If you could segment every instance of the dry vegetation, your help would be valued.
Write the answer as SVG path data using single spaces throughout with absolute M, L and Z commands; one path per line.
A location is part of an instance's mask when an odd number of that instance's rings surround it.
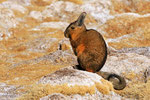
M 104 30 L 108 33 L 104 35 L 106 38 L 110 38 L 114 39 L 116 38 L 120 38 L 122 39 L 118 40 L 120 42 L 110 42 L 109 45 L 117 49 L 121 49 L 127 47 L 127 48 L 134 47 L 138 47 L 149 46 L 150 44 L 150 17 L 136 17 L 132 15 L 128 16 L 130 15 L 122 15 L 124 16 L 115 17 L 114 19 L 108 20 L 104 26 Z M 122 37 L 125 35 L 127 35 L 127 37 Z
M 53 93 L 61 93 L 65 95 L 69 95 L 76 94 L 85 95 L 87 93 L 92 94 L 96 93 L 95 92 L 96 87 L 101 93 L 105 94 L 109 94 L 111 90 L 112 91 L 113 91 L 113 87 L 111 83 L 103 79 L 102 80 L 102 84 L 100 83 L 95 83 L 95 85 L 91 86 L 78 85 L 70 86 L 66 85 L 68 84 L 57 85 L 53 86 L 55 85 L 45 84 L 38 84 L 38 85 L 36 84 L 32 85 L 32 87 L 28 89 L 28 93 L 17 99 L 20 100 L 37 100 L 42 97 L 46 96 Z
M 83 4 L 83 0 L 65 0 L 63 1 L 68 1 L 78 4 Z
M 39 31 L 35 30 L 35 31 L 31 29 L 41 24 L 42 22 L 37 20 L 30 17 L 26 17 L 28 13 L 33 9 L 30 8 L 33 8 L 35 10 L 41 10 L 44 8 L 39 8 L 39 6 L 45 6 L 45 4 L 50 4 L 50 3 L 48 0 L 47 3 L 43 3 L 47 1 L 37 0 L 39 1 L 32 0 L 33 6 L 29 7 L 27 7 L 28 10 L 24 14 L 18 11 L 14 10 L 13 10 L 16 17 L 19 18 L 21 17 L 25 20 L 21 22 L 17 25 L 17 27 L 9 29 L 10 32 L 12 32 L 12 34 L 10 38 L 6 40 L 4 38 L 4 40 L 0 42 L 1 49 L 0 50 L 1 58 L 0 67 L 1 71 L 0 76 L 1 82 L 4 82 L 8 84 L 21 85 L 33 84 L 35 82 L 43 76 L 47 74 L 51 73 L 66 65 L 55 66 L 45 61 L 37 63 L 38 64 L 24 64 L 20 65 L 15 68 L 8 68 L 15 63 L 23 62 L 24 61 L 34 59 L 50 53 L 51 52 L 56 51 L 57 49 L 58 42 L 64 37 L 62 31 L 57 29 L 51 28 L 43 28 Z M 37 52 L 29 51 L 30 48 L 33 48 L 28 45 L 33 41 L 38 38 L 49 38 L 56 38 L 58 39 L 52 46 L 48 48 L 43 52 Z M 54 21 L 54 19 L 43 20 L 47 22 Z M 49 32 L 53 32 L 53 34 L 48 34 Z M 3 0 L 0 2 L 5 1 Z
M 110 8 L 112 9 L 111 12 L 113 14 L 119 13 L 117 14 L 123 13 L 127 13 L 132 12 L 141 14 L 145 14 L 150 13 L 150 5 L 149 7 L 150 3 L 148 0 L 110 0 L 112 1 L 112 5 L 114 5 Z
M 92 87 L 85 86 L 81 86 L 77 85 L 69 87 L 67 84 L 57 85 L 56 86 L 43 84 L 38 84 L 40 85 L 34 85 L 29 89 L 28 93 L 17 99 L 20 100 L 38 100 L 42 97 L 46 96 L 53 93 L 61 93 L 65 95 L 77 94 L 84 95 L 85 93 L 89 93 L 91 94 L 95 93 L 95 85 L 91 86 Z
M 1 0 L 0 3 L 1 3 L 5 1 L 8 1 L 6 0 Z
M 36 82 L 42 77 L 53 72 L 54 72 L 59 69 L 65 66 L 66 65 L 55 65 L 55 66 L 50 63 L 47 61 L 41 61 L 41 62 L 34 64 L 22 64 L 14 68 L 12 67 L 13 68 L 9 68 L 5 69 L 7 68 L 3 66 L 0 66 L 2 72 L 0 78 L 2 83 L 3 82 L 8 84 L 19 85 L 30 85 Z
M 118 93 L 122 96 L 129 98 L 134 98 L 140 100 L 149 100 L 150 96 L 149 93 L 150 95 L 150 79 L 147 83 L 139 82 L 135 82 L 128 85 L 128 87 L 127 87 L 122 91 L 117 91 L 117 93 Z
M 142 76 L 141 73 L 135 74 L 137 73 L 132 72 L 128 73 L 124 73 L 124 75 L 126 78 L 127 79 L 131 81 L 133 81 L 128 83 L 126 88 L 123 89 L 125 90 L 116 91 L 116 90 L 114 91 L 124 97 L 129 98 L 140 100 L 149 100 L 148 98 L 150 97 L 149 92 L 150 94 L 150 80 L 149 80 L 145 83 L 144 77 L 140 77 Z

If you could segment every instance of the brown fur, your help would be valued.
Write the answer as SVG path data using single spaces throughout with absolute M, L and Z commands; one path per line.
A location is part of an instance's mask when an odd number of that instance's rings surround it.
M 85 71 L 94 72 L 99 72 L 101 68 L 102 68 L 106 61 L 107 57 L 107 47 L 105 42 L 101 34 L 95 30 L 91 29 L 87 30 L 84 24 L 84 19 L 86 14 L 85 12 L 81 14 L 77 20 L 69 25 L 66 29 L 64 33 L 65 37 L 69 38 L 74 52 L 77 57 L 78 62 L 79 64 L 78 69 L 87 70 Z M 102 76 L 103 77 L 108 80 L 108 76 L 110 75 L 101 74 Z M 107 78 L 104 77 L 107 76 Z M 123 89 L 125 87 L 124 85 Z M 109 77 L 112 78 L 114 77 Z

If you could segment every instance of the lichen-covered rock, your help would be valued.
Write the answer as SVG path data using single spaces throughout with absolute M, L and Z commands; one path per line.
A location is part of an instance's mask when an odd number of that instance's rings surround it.
M 102 83 L 100 82 L 101 78 L 101 77 L 93 73 L 88 72 L 84 71 L 79 71 L 74 69 L 68 68 L 64 68 L 60 70 L 59 70 L 52 74 L 45 76 L 44 77 L 40 79 L 38 83 L 41 84 L 47 84 L 58 85 L 67 83 L 70 87 L 71 84 L 71 86 L 78 85 L 84 85 L 91 86 L 95 84 L 95 82 L 97 82 Z
M 23 99 L 38 98 L 48 94 L 50 94 L 49 96 L 41 98 L 41 100 L 43 100 L 56 99 L 61 100 L 60 98 L 65 99 L 63 100 L 73 99 L 77 99 L 79 98 L 83 100 L 92 99 L 109 99 L 116 100 L 114 99 L 119 99 L 123 98 L 113 92 L 113 87 L 111 83 L 105 80 L 98 75 L 96 74 L 84 71 L 80 71 L 72 68 L 73 67 L 68 67 L 70 68 L 64 68 L 57 71 L 51 74 L 45 76 L 40 79 L 37 84 L 40 87 L 44 89 L 42 89 L 37 91 L 35 90 L 25 95 L 24 95 L 20 98 L 21 100 Z M 48 92 L 43 92 L 43 95 L 38 95 L 36 96 L 37 93 L 35 93 L 40 91 L 46 91 Z M 34 97 L 32 94 L 32 93 L 36 95 Z M 61 94 L 56 94 L 59 93 Z M 47 94 L 44 94 L 45 93 Z

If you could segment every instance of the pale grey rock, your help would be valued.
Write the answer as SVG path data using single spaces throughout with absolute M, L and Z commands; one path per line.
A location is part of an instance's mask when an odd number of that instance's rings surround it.
M 39 99 L 41 100 L 67 100 L 67 98 L 62 94 L 58 93 L 54 93 L 54 94 L 46 96 L 42 98 Z
M 53 43 L 58 41 L 58 39 L 56 38 L 44 38 L 40 37 L 42 38 L 38 38 L 34 40 L 29 43 L 26 44 L 26 46 L 27 46 L 29 51 L 36 52 L 43 52 L 52 46 Z M 56 47 L 58 47 L 57 44 Z
M 8 1 L 6 1 L 0 4 L 0 40 L 6 39 L 7 40 L 12 34 L 13 33 L 9 31 L 10 28 L 14 28 L 18 25 L 21 20 L 18 18 L 16 18 L 14 13 L 13 10 L 16 10 L 22 13 L 24 13 L 28 10 L 23 6 L 21 5 L 16 2 Z
M 135 47 L 131 48 L 124 48 L 120 50 L 119 50 L 115 52 L 124 53 L 138 53 L 136 54 L 147 56 L 149 59 L 150 57 L 150 47 Z
M 21 88 L 23 87 L 12 85 L 8 85 L 4 83 L 0 83 L 0 100 L 16 100 L 14 99 L 18 97 L 22 94 L 24 93 L 17 93 L 17 91 L 16 90 L 20 88 Z
M 41 84 L 39 83 L 44 84 L 49 84 L 56 85 L 60 84 L 59 85 L 67 83 L 69 86 L 80 85 L 84 85 L 91 86 L 95 84 L 95 82 L 97 82 L 101 83 L 100 79 L 102 78 L 98 75 L 97 74 L 84 71 L 81 71 L 74 69 L 72 67 L 70 68 L 64 68 L 55 72 L 56 73 L 50 74 L 41 78 L 38 83 Z
M 134 53 L 113 53 L 109 55 L 105 64 L 102 69 L 103 71 L 112 72 L 113 72 L 120 75 L 120 74 L 124 73 L 128 73 L 132 72 L 137 73 L 143 73 L 150 65 L 150 59 L 147 57 L 143 55 L 141 55 Z
M 7 0 L 9 1 L 13 3 L 14 3 L 14 2 L 24 6 L 30 6 L 31 4 L 31 0 Z
M 28 60 L 19 62 L 19 63 L 12 64 L 10 67 L 10 69 L 14 68 L 20 65 L 27 64 L 32 64 L 30 63 L 34 64 L 39 63 L 41 61 L 47 61 L 51 63 L 53 65 L 62 65 L 66 64 L 72 66 L 77 65 L 77 60 L 76 56 L 71 55 L 73 54 L 68 53 L 68 51 L 57 50 L 56 52 L 51 53 L 47 55 L 44 55 L 44 56 L 33 59 Z

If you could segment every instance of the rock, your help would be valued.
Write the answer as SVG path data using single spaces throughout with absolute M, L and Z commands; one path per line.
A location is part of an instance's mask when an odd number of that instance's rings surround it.
M 143 77 L 144 72 L 148 67 L 149 69 L 150 63 L 150 59 L 148 57 L 134 53 L 119 53 L 115 52 L 117 53 L 113 53 L 109 55 L 105 64 L 102 69 L 102 71 L 111 72 L 121 75 L 123 75 L 123 72 L 125 75 L 125 73 L 127 74 L 132 73 L 137 74 L 141 77 Z
M 67 99 L 64 95 L 59 93 L 56 93 L 42 98 L 39 99 L 41 100 L 67 100 Z
M 83 100 L 92 99 L 100 99 L 104 98 L 106 99 L 111 98 L 113 100 L 117 99 L 121 99 L 121 97 L 113 92 L 113 88 L 111 83 L 105 80 L 105 83 L 104 80 L 99 75 L 92 73 L 84 71 L 80 71 L 75 69 L 69 68 L 65 68 L 61 69 L 52 74 L 47 75 L 40 79 L 38 83 L 39 84 L 49 84 L 55 86 L 60 85 L 67 84 L 66 90 L 61 90 L 61 88 L 60 87 L 61 94 L 56 94 L 54 93 L 46 97 L 41 98 L 41 100 L 48 100 L 52 98 L 56 98 L 57 100 L 61 100 L 58 98 L 63 98 L 65 100 L 71 99 L 75 99 L 79 98 Z M 70 91 L 68 88 L 68 87 L 72 88 Z M 63 95 L 65 94 L 70 94 L 67 96 Z M 86 86 L 86 89 L 83 88 Z M 107 95 L 105 94 L 109 94 L 109 96 Z M 79 86 L 80 88 L 77 87 Z M 75 90 L 76 89 L 78 90 Z
M 135 47 L 133 48 L 124 48 L 120 50 L 119 50 L 116 52 L 123 53 L 135 53 L 141 55 L 148 56 L 146 57 L 150 58 L 150 47 L 138 47 L 140 48 Z
M 72 50 L 73 52 L 69 39 L 62 39 L 59 43 L 59 50 L 65 51 L 68 50 Z
M 0 83 L 0 99 L 3 100 L 9 100 L 14 99 L 20 96 L 22 93 L 17 93 L 17 91 L 16 90 L 22 87 L 18 86 L 8 85 L 4 83 Z
M 36 39 L 31 42 L 27 44 L 26 44 L 29 49 L 27 50 L 34 52 L 32 51 L 37 52 L 43 52 L 49 49 L 50 52 L 50 48 L 53 53 L 54 51 L 58 50 L 58 39 L 56 38 L 38 38 Z M 54 47 L 53 43 L 54 45 L 55 43 L 55 48 L 52 47 Z M 51 49 L 53 48 L 54 50 Z
M 59 70 L 52 74 L 45 76 L 44 77 L 40 79 L 38 83 L 45 84 L 54 84 L 52 85 L 63 84 L 68 83 L 68 85 L 85 85 L 90 86 L 95 84 L 95 82 L 100 82 L 101 84 L 100 79 L 101 81 L 101 77 L 98 76 L 98 75 L 84 71 L 80 71 L 73 69 L 69 68 L 66 68 Z
M 148 82 L 146 81 L 150 80 L 150 65 L 149 68 L 146 69 L 144 73 L 145 78 L 145 82 Z

